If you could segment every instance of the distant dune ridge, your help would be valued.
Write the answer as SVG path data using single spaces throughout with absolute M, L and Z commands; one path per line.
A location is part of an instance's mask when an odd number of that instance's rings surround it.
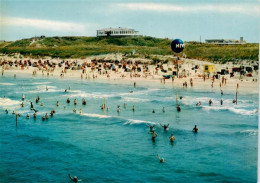
M 37 56 L 49 56 L 55 58 L 83 58 L 87 56 L 111 53 L 118 53 L 127 54 L 128 57 L 137 58 L 149 58 L 153 55 L 177 55 L 171 51 L 170 44 L 172 40 L 166 38 L 164 39 L 160 38 L 137 36 L 139 37 L 108 37 L 104 38 L 94 37 L 41 37 L 19 40 L 12 42 L 0 42 L 0 53 L 6 54 L 19 53 L 26 56 L 36 57 Z M 186 58 L 217 62 L 224 63 L 230 61 L 257 61 L 259 53 L 259 44 L 253 43 L 238 45 L 217 45 L 195 42 L 185 43 L 185 48 L 183 52 L 178 55 L 187 57 Z

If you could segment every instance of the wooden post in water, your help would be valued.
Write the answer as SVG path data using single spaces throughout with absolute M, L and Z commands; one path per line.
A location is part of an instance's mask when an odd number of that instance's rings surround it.
M 18 124 L 17 113 L 17 112 L 15 108 L 16 120 L 16 128 Z
M 176 108 L 178 105 L 178 96 L 176 92 Z
M 238 89 L 236 89 L 236 104 L 237 106 L 238 94 Z

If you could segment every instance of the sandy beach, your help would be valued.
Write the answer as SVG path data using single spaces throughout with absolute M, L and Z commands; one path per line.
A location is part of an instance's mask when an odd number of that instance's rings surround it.
M 234 73 L 232 78 L 229 74 L 221 75 L 219 74 L 218 79 L 213 80 L 213 76 L 222 69 L 226 69 L 231 73 L 234 67 L 238 68 L 242 65 L 250 66 L 253 63 L 244 61 L 243 63 L 235 64 L 231 63 L 221 64 L 215 64 L 210 62 L 181 58 L 181 63 L 179 66 L 179 77 L 173 76 L 175 78 L 164 79 L 163 75 L 171 75 L 173 71 L 176 71 L 176 66 L 174 63 L 175 58 L 171 56 L 166 56 L 167 59 L 173 59 L 167 63 L 154 65 L 148 62 L 150 60 L 140 59 L 134 59 L 122 60 L 116 63 L 110 60 L 118 60 L 122 59 L 122 55 L 113 54 L 109 54 L 104 56 L 95 56 L 85 59 L 70 59 L 66 60 L 56 59 L 34 59 L 28 58 L 18 59 L 6 56 L 1 56 L 0 58 L 1 62 L 8 61 L 14 62 L 20 59 L 23 63 L 29 60 L 33 63 L 39 61 L 43 62 L 48 60 L 51 63 L 55 63 L 55 70 L 46 64 L 42 64 L 45 66 L 31 67 L 33 66 L 24 66 L 21 70 L 21 65 L 17 66 L 10 66 L 7 64 L 1 68 L 4 69 L 4 74 L 16 74 L 16 78 L 23 74 L 32 75 L 35 71 L 37 76 L 50 77 L 59 77 L 64 79 L 73 80 L 77 79 L 86 80 L 93 79 L 99 82 L 103 82 L 125 84 L 132 84 L 135 82 L 139 85 L 146 85 L 148 84 L 152 86 L 163 85 L 170 87 L 176 87 L 183 88 L 183 83 L 187 82 L 187 88 L 192 88 L 201 90 L 218 91 L 235 92 L 238 84 L 239 86 L 239 92 L 243 93 L 254 94 L 258 93 L 258 70 L 253 70 L 250 77 L 245 76 L 241 76 L 239 72 Z M 207 73 L 209 72 L 204 72 L 203 65 L 215 65 L 215 72 Z M 65 64 L 62 64 L 61 67 L 56 66 L 62 62 L 67 62 L 74 67 L 74 70 L 70 69 L 65 69 Z M 158 65 L 167 71 L 162 73 L 160 69 L 156 69 L 157 65 Z M 104 69 L 104 65 L 113 65 L 114 69 L 108 68 Z M 122 66 L 124 62 L 128 71 L 126 72 Z M 142 69 L 138 71 L 132 67 L 138 67 Z M 136 64 L 134 63 L 142 60 L 143 63 Z M 104 62 L 98 62 L 100 58 Z M 199 69 L 193 69 L 196 65 Z M 223 77 L 226 81 L 222 83 Z M 83 65 L 83 67 L 79 68 L 77 67 Z M 191 87 L 191 78 L 193 83 Z M 108 63 L 105 59 L 109 59 Z

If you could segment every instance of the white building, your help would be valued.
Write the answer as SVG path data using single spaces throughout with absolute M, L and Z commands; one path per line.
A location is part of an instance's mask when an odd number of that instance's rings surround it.
M 245 44 L 246 42 L 247 41 L 243 40 L 243 37 L 240 37 L 240 40 L 230 39 L 209 39 L 205 40 L 206 43 L 215 44 Z
M 136 36 L 138 35 L 138 31 L 136 31 L 133 29 L 119 27 L 117 28 L 106 28 L 98 30 L 97 31 L 97 37 L 110 36 Z

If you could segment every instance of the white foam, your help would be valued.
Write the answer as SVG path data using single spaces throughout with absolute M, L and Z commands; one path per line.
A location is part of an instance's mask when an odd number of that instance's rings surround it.
M 150 121 L 140 120 L 129 119 L 128 121 L 124 123 L 124 125 L 131 124 L 129 125 L 138 124 L 146 123 L 147 125 L 147 123 L 150 124 L 157 124 L 155 123 Z
M 251 130 L 245 130 L 240 132 L 240 133 L 247 134 L 250 136 L 256 136 L 258 133 L 258 131 L 256 130 L 249 129 Z
M 10 83 L 0 83 L 0 85 L 11 86 L 16 84 Z
M 81 115 L 89 117 L 98 118 L 112 118 L 112 116 L 103 115 L 99 114 L 91 113 L 82 113 Z
M 39 85 L 43 85 L 46 84 L 44 85 L 49 84 L 52 82 L 33 82 L 32 84 Z
M 243 115 L 258 115 L 258 111 L 257 109 L 251 110 L 249 110 L 238 108 L 228 106 L 224 106 L 218 105 L 220 106 L 202 106 L 203 110 L 208 110 L 206 111 L 213 110 L 217 111 L 226 110 L 231 111 L 231 112 Z
M 13 106 L 21 104 L 21 102 L 16 100 L 12 100 L 8 98 L 0 98 L 0 106 L 6 107 L 11 106 Z
M 146 102 L 150 100 L 148 99 L 136 98 L 132 97 L 125 97 L 121 100 L 123 101 L 130 102 Z

